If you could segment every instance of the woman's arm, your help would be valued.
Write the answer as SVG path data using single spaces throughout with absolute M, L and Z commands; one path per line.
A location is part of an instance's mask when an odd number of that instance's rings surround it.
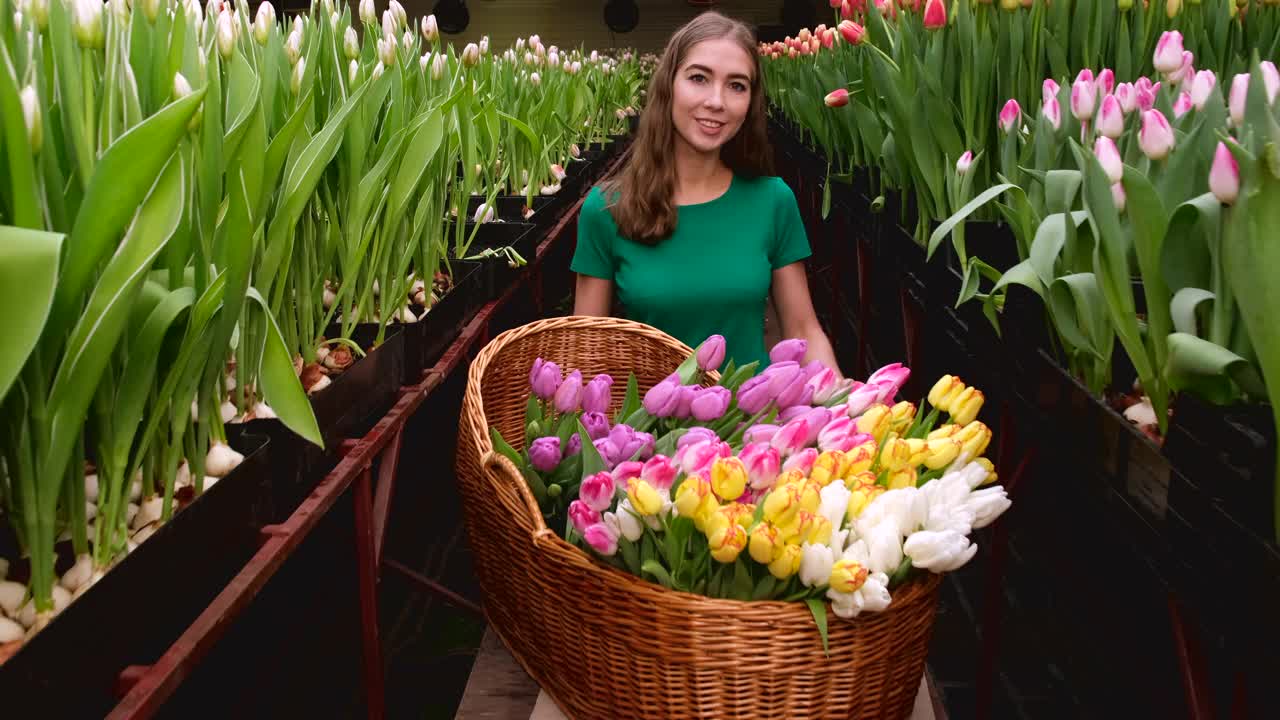
M 817 318 L 814 310 L 803 263 L 795 262 L 772 271 L 772 293 L 784 338 L 804 338 L 807 342 L 806 362 L 820 360 L 843 378 L 842 373 L 836 361 L 833 349 Z
M 613 281 L 582 274 L 577 274 L 573 315 L 600 316 L 608 316 L 612 308 Z

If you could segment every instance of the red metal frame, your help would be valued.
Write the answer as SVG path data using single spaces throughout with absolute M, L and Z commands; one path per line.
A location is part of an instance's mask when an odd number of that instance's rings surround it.
M 377 587 L 384 564 L 455 605 L 482 614 L 481 607 L 383 554 L 405 424 L 427 398 L 467 357 L 489 340 L 489 321 L 497 309 L 505 305 L 523 283 L 540 281 L 540 266 L 552 243 L 559 240 L 574 220 L 585 197 L 563 215 L 540 245 L 521 279 L 479 310 L 441 358 L 415 385 L 403 387 L 396 403 L 362 439 L 343 441 L 339 447 L 340 461 L 285 522 L 262 528 L 260 549 L 154 665 L 126 667 L 118 677 L 117 690 L 123 698 L 108 716 L 112 720 L 148 718 L 154 716 L 207 654 L 348 488 L 354 487 L 354 522 L 362 629 L 363 677 L 368 718 L 385 717 L 384 679 L 378 620 Z M 373 464 L 379 462 L 375 489 Z M 542 300 L 539 287 L 534 298 Z

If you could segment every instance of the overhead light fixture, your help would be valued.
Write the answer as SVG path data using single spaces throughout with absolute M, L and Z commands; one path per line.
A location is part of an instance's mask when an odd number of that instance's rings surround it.
M 639 11 L 637 4 L 634 0 L 608 0 L 604 7 L 604 17 L 605 23 L 613 32 L 624 33 L 632 31 L 638 25 Z
M 432 12 L 436 17 L 438 26 L 441 32 L 448 34 L 460 34 L 469 26 L 470 16 L 465 0 L 437 0 Z

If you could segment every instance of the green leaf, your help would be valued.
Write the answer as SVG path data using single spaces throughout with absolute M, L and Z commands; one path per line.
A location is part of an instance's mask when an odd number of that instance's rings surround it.
M 828 626 L 826 607 L 826 603 L 820 598 L 815 598 L 811 597 L 804 600 L 810 610 L 820 635 L 824 652 L 829 658 L 829 649 Z
M 927 255 L 931 258 L 933 253 L 944 238 L 948 236 L 955 227 L 965 221 L 967 217 L 984 205 L 1009 190 L 1018 186 L 1011 183 L 1005 183 L 989 188 L 968 202 L 959 210 L 940 224 L 931 235 L 928 246 Z
M 630 417 L 641 408 L 642 404 L 638 391 L 638 384 L 637 379 L 634 373 L 630 373 L 628 378 L 624 401 L 620 410 L 614 419 L 615 424 L 624 420 Z
M 1198 335 L 1200 323 L 1198 322 L 1197 309 L 1203 302 L 1215 300 L 1215 294 L 1202 288 L 1186 287 L 1177 291 L 1174 295 L 1171 302 L 1171 318 L 1175 332 Z
M 641 570 L 655 577 L 660 584 L 667 588 L 672 588 L 674 583 L 666 568 L 661 565 L 658 561 L 650 559 L 644 561 L 641 565 Z
M 751 599 L 754 586 L 751 571 L 745 560 L 740 556 L 735 560 L 734 567 L 733 590 L 732 594 L 734 599 L 746 601 Z
M 33 229 L 43 226 L 37 194 L 37 177 L 35 159 L 30 149 L 27 129 L 20 98 L 19 80 L 10 60 L 10 53 L 3 33 L 0 33 L 0 80 L 0 117 L 4 119 L 0 146 L 7 150 L 0 157 L 7 159 L 7 193 L 12 207 L 6 209 L 13 215 L 5 220 L 18 226 Z M 45 142 L 51 146 L 56 138 L 49 137 Z
M 264 400 L 271 406 L 283 424 L 304 439 L 320 447 L 324 444 L 312 407 L 294 370 L 291 354 L 285 344 L 283 337 L 266 301 L 255 288 L 248 288 L 247 297 L 259 305 L 265 318 L 266 334 L 260 366 L 256 374 L 262 388 Z
M 625 538 L 619 538 L 618 542 L 620 551 L 624 561 L 629 571 L 634 575 L 640 575 L 641 566 L 638 549 L 635 544 Z
M 1166 372 L 1171 388 L 1176 391 L 1189 391 L 1210 403 L 1221 405 L 1239 400 L 1240 393 L 1231 378 L 1253 372 L 1248 361 L 1223 347 L 1190 334 L 1178 332 L 1168 336 L 1169 360 Z
M 993 288 L 992 294 L 1011 284 L 1018 284 L 1028 288 L 1043 298 L 1045 294 L 1045 287 L 1031 265 L 1031 260 L 1025 260 L 1003 273 Z
M 490 438 L 495 450 L 504 456 L 514 464 L 517 468 L 521 467 L 523 463 L 523 459 L 518 452 L 511 447 L 505 440 L 496 427 L 490 427 Z
M 757 583 L 751 594 L 750 599 L 756 601 L 769 599 L 773 594 L 777 585 L 777 579 L 771 574 L 766 573 L 762 579 Z
M 4 398 L 14 380 L 18 377 L 29 355 L 35 348 L 49 314 L 53 301 L 61 248 L 65 235 L 0 225 L 0 304 L 11 309 L 9 325 L 10 350 L 0 357 L 0 401 Z
M 584 426 L 578 421 L 578 432 L 582 445 L 581 453 L 583 462 L 581 478 L 583 480 L 606 469 L 605 463 L 592 441 Z

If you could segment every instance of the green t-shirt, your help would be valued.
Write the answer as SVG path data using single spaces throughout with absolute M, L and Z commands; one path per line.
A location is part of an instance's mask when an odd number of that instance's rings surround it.
M 726 363 L 732 358 L 739 366 L 758 360 L 762 369 L 769 362 L 764 344 L 765 305 L 771 288 L 772 271 L 808 257 L 811 252 L 794 194 L 779 177 L 749 178 L 735 175 L 727 192 L 710 202 L 678 206 L 677 227 L 671 236 L 652 247 L 620 237 L 602 191 L 594 187 L 583 204 L 578 223 L 577 248 L 570 268 L 576 273 L 611 280 L 629 318 L 655 327 L 693 347 L 717 332 L 726 338 Z

